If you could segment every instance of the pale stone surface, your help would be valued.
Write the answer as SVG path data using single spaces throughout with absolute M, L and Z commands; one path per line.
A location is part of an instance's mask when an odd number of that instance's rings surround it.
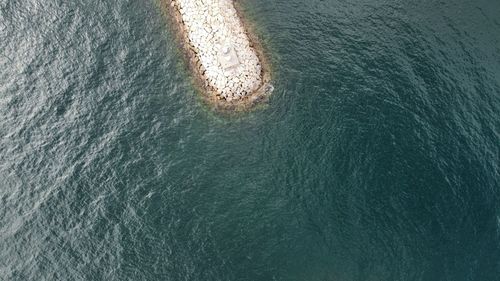
M 240 99 L 256 91 L 262 84 L 261 65 L 254 49 L 250 46 L 250 42 L 233 5 L 233 0 L 174 0 L 180 12 L 191 45 L 195 48 L 200 63 L 205 70 L 204 76 L 209 84 L 216 89 L 219 95 L 229 101 Z

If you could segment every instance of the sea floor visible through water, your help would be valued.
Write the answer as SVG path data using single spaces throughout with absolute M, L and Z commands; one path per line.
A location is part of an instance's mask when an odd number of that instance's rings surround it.
M 239 1 L 246 19 L 252 23 L 271 59 L 274 90 L 267 106 L 245 114 L 228 116 L 212 111 L 200 98 L 160 1 L 130 1 L 0 0 L 0 280 L 82 280 L 373 281 L 500 281 L 500 3 L 490 0 L 445 2 L 433 1 L 377 1 L 270 0 Z

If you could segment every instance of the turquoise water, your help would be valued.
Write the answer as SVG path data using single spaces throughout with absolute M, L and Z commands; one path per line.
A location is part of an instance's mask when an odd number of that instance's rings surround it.
M 273 63 L 275 90 L 267 107 L 242 116 L 228 117 L 212 112 L 200 101 L 158 1 L 122 1 L 0 0 L 0 280 L 284 280 L 301 281 L 469 280 L 500 281 L 500 3 L 494 0 L 446 2 L 428 1 L 339 1 L 259 0 L 242 2 L 246 16 L 255 23 Z

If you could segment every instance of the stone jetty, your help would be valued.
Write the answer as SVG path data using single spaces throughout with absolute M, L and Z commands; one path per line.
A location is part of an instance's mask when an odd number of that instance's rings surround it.
M 235 103 L 258 99 L 269 87 L 262 61 L 257 51 L 254 47 L 234 5 L 233 0 L 171 0 L 170 5 L 174 10 L 184 36 L 184 42 L 190 51 L 191 60 L 206 86 L 218 101 Z

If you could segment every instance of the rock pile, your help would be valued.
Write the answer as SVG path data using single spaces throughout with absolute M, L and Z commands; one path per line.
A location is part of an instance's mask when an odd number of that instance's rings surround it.
M 195 52 L 204 77 L 209 85 L 215 89 L 218 96 L 229 101 L 238 100 L 256 91 L 263 84 L 261 64 L 255 50 L 250 46 L 250 42 L 234 7 L 232 0 L 172 0 L 172 4 L 177 8 L 180 14 L 189 40 L 189 44 Z

